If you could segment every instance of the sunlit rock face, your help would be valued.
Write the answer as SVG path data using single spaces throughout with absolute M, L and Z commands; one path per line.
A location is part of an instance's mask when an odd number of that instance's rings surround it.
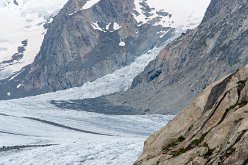
M 247 81 L 248 77 L 248 65 L 242 68 L 233 74 L 224 78 L 221 80 L 210 85 L 183 111 L 172 121 L 166 126 L 149 137 L 145 142 L 144 150 L 138 161 L 134 164 L 139 165 L 157 164 L 161 165 L 178 164 L 228 164 L 236 164 L 240 165 L 247 164 L 248 160 L 247 136 L 248 106 L 247 107 L 248 99 L 247 93 L 248 87 Z

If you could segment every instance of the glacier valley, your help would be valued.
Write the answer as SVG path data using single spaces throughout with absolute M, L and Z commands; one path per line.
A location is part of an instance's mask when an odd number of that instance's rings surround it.
M 52 100 L 64 100 L 90 98 L 113 93 L 118 91 L 125 90 L 130 86 L 134 77 L 143 70 L 148 63 L 156 57 L 161 48 L 156 48 L 141 56 L 132 64 L 102 78 L 97 79 L 96 81 L 87 83 L 81 87 L 37 96 L 5 101 L 0 101 L 0 107 L 1 111 L 0 116 L 0 164 L 83 164 L 92 165 L 101 163 L 102 165 L 107 164 L 131 164 L 138 156 L 142 150 L 143 142 L 149 134 L 154 132 L 171 120 L 175 116 L 169 115 L 108 115 L 78 111 L 62 109 L 56 107 L 49 102 Z

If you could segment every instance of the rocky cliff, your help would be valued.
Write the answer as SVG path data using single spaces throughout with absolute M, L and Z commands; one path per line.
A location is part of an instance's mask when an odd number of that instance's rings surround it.
M 137 76 L 133 83 L 132 88 L 128 93 L 132 94 L 142 92 L 147 94 L 146 99 L 149 101 L 138 100 L 136 104 L 142 104 L 147 102 L 146 107 L 152 111 L 165 112 L 177 111 L 183 108 L 201 91 L 209 84 L 228 74 L 232 73 L 237 69 L 247 64 L 248 60 L 248 1 L 239 1 L 241 0 L 231 1 L 225 0 L 221 1 L 213 0 L 210 4 L 201 25 L 197 29 L 190 31 L 185 35 L 168 46 L 163 50 L 155 61 L 151 62 L 144 72 Z
M 209 86 L 201 93 L 197 99 L 183 111 L 172 121 L 166 126 L 149 137 L 145 142 L 144 150 L 138 161 L 134 164 L 139 165 L 149 165 L 153 164 L 162 165 L 172 165 L 185 164 L 189 165 L 193 164 L 198 165 L 209 164 L 221 164 L 232 165 L 230 164 L 245 165 L 248 163 L 248 123 L 248 114 L 247 116 L 248 108 L 248 64 L 235 73 Z
M 140 1 L 138 10 L 147 18 L 145 22 L 140 22 L 135 18 L 141 14 L 136 11 L 137 5 L 134 0 L 105 0 L 97 1 L 75 0 L 70 0 L 54 19 L 52 23 L 47 25 L 48 29 L 39 53 L 32 64 L 25 67 L 16 75 L 0 82 L 0 99 L 9 99 L 55 91 L 80 86 L 86 82 L 91 81 L 110 73 L 120 68 L 129 64 L 140 55 L 157 46 L 162 46 L 174 34 L 175 28 L 167 27 L 160 24 L 162 18 L 172 18 L 171 14 L 164 11 L 157 12 L 155 17 L 154 13 L 155 9 L 150 7 L 145 1 Z
M 113 95 L 102 97 L 101 100 L 105 99 L 109 103 L 113 105 L 130 107 L 130 109 L 135 109 L 142 113 L 177 113 L 187 105 L 209 84 L 219 79 L 224 76 L 232 73 L 237 69 L 248 63 L 248 0 L 237 0 L 233 1 L 227 0 L 212 0 L 209 6 L 202 22 L 198 28 L 193 30 L 189 31 L 163 49 L 155 60 L 150 63 L 141 74 L 134 79 L 132 86 L 127 92 L 117 93 Z

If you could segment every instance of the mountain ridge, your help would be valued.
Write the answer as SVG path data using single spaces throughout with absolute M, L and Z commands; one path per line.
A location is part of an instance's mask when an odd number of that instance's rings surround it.
M 11 99 L 34 95 L 81 86 L 86 82 L 93 81 L 98 78 L 103 76 L 132 63 L 138 56 L 148 52 L 154 47 L 159 47 L 165 44 L 165 42 L 177 33 L 188 28 L 196 26 L 201 18 L 201 14 L 209 0 L 206 0 L 202 3 L 195 2 L 194 4 L 199 7 L 194 12 L 189 8 L 184 9 L 186 13 L 184 15 L 180 14 L 180 6 L 175 5 L 175 2 L 170 0 L 156 2 L 149 0 L 130 0 L 119 3 L 112 1 L 104 0 L 98 1 L 70 0 L 55 18 L 51 19 L 45 26 L 48 29 L 40 51 L 32 64 L 23 68 L 10 77 L 5 79 L 0 82 L 1 94 L 1 99 Z M 22 59 L 16 62 L 16 59 L 23 58 L 27 57 L 25 50 L 24 53 L 17 57 L 13 56 L 13 60 L 8 60 L 9 64 L 5 63 L 1 66 L 9 65 L 9 67 L 16 69 L 16 64 L 22 64 Z M 33 43 L 28 40 L 29 48 Z M 5 74 L 5 70 L 1 70 L 0 74 Z M 164 8 L 161 4 L 169 4 Z M 17 4 L 21 6 L 22 2 Z
M 128 65 L 132 62 L 139 56 L 147 52 L 154 47 L 158 47 L 164 44 L 168 39 L 174 35 L 175 29 L 170 27 L 164 27 L 160 25 L 152 26 L 161 19 L 153 18 L 146 24 L 138 25 L 133 15 L 133 11 L 134 7 L 133 0 L 126 0 L 121 2 L 105 0 L 99 1 L 86 9 L 81 9 L 86 5 L 86 1 L 78 0 L 70 0 L 55 18 L 52 23 L 48 25 L 48 30 L 46 34 L 40 51 L 31 65 L 27 66 L 14 76 L 1 81 L 1 99 L 7 99 L 16 98 L 33 95 L 81 86 L 86 82 L 91 81 L 110 73 L 124 66 Z M 147 6 L 142 10 L 154 10 Z M 164 17 L 170 17 L 167 13 Z M 142 5 L 146 5 L 145 1 Z
M 165 47 L 160 53 L 157 58 L 148 64 L 144 71 L 137 76 L 134 80 L 131 88 L 125 92 L 121 92 L 106 96 L 100 97 L 111 103 L 111 104 L 122 105 L 135 109 L 141 113 L 151 113 L 176 114 L 186 106 L 209 84 L 216 81 L 224 76 L 232 73 L 237 69 L 245 65 L 248 61 L 247 51 L 248 38 L 246 37 L 248 33 L 247 18 L 248 14 L 247 5 L 247 1 L 235 1 L 232 3 L 227 3 L 228 6 L 222 6 L 223 10 L 218 9 L 215 16 L 208 14 L 214 12 L 208 8 L 204 21 L 196 29 L 188 31 L 180 37 Z M 212 1 L 210 7 L 215 3 L 219 3 L 221 1 Z M 232 10 L 225 10 L 229 7 Z

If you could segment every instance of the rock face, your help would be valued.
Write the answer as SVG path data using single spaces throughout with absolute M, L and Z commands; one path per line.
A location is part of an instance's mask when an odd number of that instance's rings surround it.
M 244 165 L 248 163 L 248 104 L 248 64 L 235 73 L 207 87 L 192 104 L 179 114 L 176 118 L 163 128 L 149 137 L 145 142 L 144 150 L 138 161 L 134 164 L 139 165 L 149 165 L 153 164 L 160 165 L 168 165 L 185 164 L 189 165 L 193 164 L 200 165 L 207 164 L 212 165 L 223 164 L 229 165 L 231 164 Z
M 9 99 L 55 91 L 80 86 L 86 82 L 91 81 L 110 73 L 120 68 L 129 64 L 140 55 L 146 52 L 156 46 L 162 46 L 174 33 L 175 29 L 156 24 L 161 20 L 159 18 L 155 18 L 144 24 L 139 24 L 135 18 L 135 7 L 134 0 L 102 0 L 98 2 L 93 6 L 89 6 L 88 1 L 84 0 L 70 0 L 55 18 L 52 23 L 48 26 L 48 30 L 46 34 L 40 51 L 32 64 L 22 69 L 19 74 L 11 78 L 6 79 L 0 82 L 0 99 Z M 140 4 L 144 13 L 148 14 L 153 10 L 144 2 Z M 159 17 L 171 17 L 168 13 L 161 12 Z M 159 32 L 163 31 L 163 35 Z
M 232 72 L 248 63 L 248 25 L 248 1 L 236 1 L 212 1 L 200 26 L 196 29 L 189 32 L 184 36 L 171 44 L 163 50 L 155 61 L 151 62 L 144 72 L 137 76 L 133 83 L 132 87 L 131 94 L 146 90 L 144 93 L 148 94 L 149 105 L 147 105 L 147 109 L 154 109 L 159 112 L 176 111 L 183 109 L 197 94 L 209 84 Z M 138 100 L 138 104 L 142 104 L 148 101 Z
M 248 4 L 247 0 L 237 0 L 233 1 L 227 0 L 212 0 L 209 6 L 202 22 L 197 29 L 189 31 L 163 49 L 155 60 L 150 63 L 143 72 L 134 79 L 131 89 L 124 93 L 119 93 L 101 98 L 118 106 L 123 105 L 144 113 L 177 113 L 192 101 L 207 85 L 221 78 L 226 75 L 233 73 L 237 69 L 247 64 L 248 60 Z

